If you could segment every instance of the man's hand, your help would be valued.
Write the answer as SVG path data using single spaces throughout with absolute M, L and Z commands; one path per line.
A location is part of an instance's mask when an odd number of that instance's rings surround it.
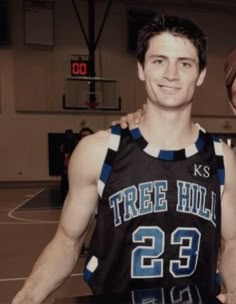
M 228 304 L 235 304 L 236 302 L 236 294 L 229 293 L 225 293 L 225 294 L 222 293 L 217 296 L 218 300 L 219 300 L 223 303 Z
M 120 120 L 114 121 L 113 120 L 112 125 L 118 124 L 119 123 L 123 129 L 127 128 L 128 127 L 131 129 L 135 128 L 135 126 L 139 124 L 142 121 L 144 113 L 145 113 L 146 109 L 146 104 L 144 104 L 142 109 L 138 109 L 136 112 L 132 113 L 130 113 L 125 116 L 120 117 Z

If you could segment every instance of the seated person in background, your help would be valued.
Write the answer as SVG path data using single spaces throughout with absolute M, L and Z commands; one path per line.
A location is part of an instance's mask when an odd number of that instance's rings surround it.
M 94 133 L 93 130 L 88 127 L 84 127 L 80 130 L 79 135 L 79 140 L 86 136 L 90 135 Z
M 57 232 L 38 259 L 24 285 L 14 298 L 12 304 L 33 303 L 42 303 L 50 293 L 63 283 L 73 270 L 83 243 L 88 224 L 97 210 L 97 222 L 87 258 L 84 273 L 84 277 L 94 294 L 117 293 L 138 289 L 198 284 L 217 296 L 219 290 L 215 278 L 221 239 L 223 244 L 219 266 L 220 272 L 226 291 L 218 296 L 223 303 L 236 303 L 236 227 L 235 223 L 236 207 L 236 156 L 228 146 L 208 133 L 190 119 L 195 89 L 203 84 L 206 71 L 206 38 L 203 32 L 192 22 L 179 17 L 158 15 L 145 25 L 139 34 L 137 51 L 139 79 L 144 82 L 146 90 L 146 111 L 138 127 L 122 130 L 119 125 L 112 127 L 111 131 L 100 131 L 81 140 L 74 151 L 69 164 L 69 191 L 65 201 Z

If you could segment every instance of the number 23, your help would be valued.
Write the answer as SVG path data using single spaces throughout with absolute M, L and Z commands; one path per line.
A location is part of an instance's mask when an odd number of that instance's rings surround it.
M 133 232 L 132 239 L 134 243 L 144 243 L 148 240 L 150 240 L 150 245 L 140 245 L 133 249 L 131 256 L 131 278 L 146 278 L 163 277 L 163 268 L 164 261 L 161 257 L 165 249 L 165 234 L 163 230 L 156 226 L 146 227 L 142 226 L 139 227 Z M 191 276 L 194 272 L 197 266 L 201 234 L 197 228 L 187 228 L 179 227 L 172 232 L 170 241 L 171 245 L 179 245 L 179 256 L 182 260 L 179 259 L 175 260 L 170 260 L 169 270 L 173 277 L 180 277 Z M 149 258 L 149 264 L 143 262 Z M 183 244 L 184 241 L 189 243 Z

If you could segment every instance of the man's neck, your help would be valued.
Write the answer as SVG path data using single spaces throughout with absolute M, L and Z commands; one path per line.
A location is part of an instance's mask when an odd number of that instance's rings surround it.
M 171 150 L 176 150 L 184 148 L 189 145 L 195 142 L 197 138 L 198 134 L 198 128 L 194 124 L 191 119 L 191 108 L 187 108 L 183 110 L 179 111 L 164 111 L 151 107 L 147 107 L 147 110 L 144 116 L 143 120 L 140 124 L 140 129 L 142 133 L 145 138 L 150 144 L 158 146 L 162 149 Z

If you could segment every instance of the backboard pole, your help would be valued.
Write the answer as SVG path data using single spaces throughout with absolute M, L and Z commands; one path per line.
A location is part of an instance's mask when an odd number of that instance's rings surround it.
M 108 15 L 112 2 L 112 0 L 108 0 L 107 6 L 96 40 L 95 37 L 95 4 L 96 0 L 88 0 L 88 38 L 87 36 L 81 20 L 79 12 L 76 5 L 75 0 L 71 0 L 78 19 L 85 40 L 88 47 L 88 52 L 89 52 L 88 56 L 89 62 L 89 72 L 88 76 L 90 77 L 94 77 L 96 76 L 95 69 L 95 54 L 96 48 L 98 43 Z M 91 82 L 90 87 L 90 92 L 95 92 L 95 94 L 91 94 L 90 99 L 91 106 L 95 105 L 95 108 L 97 103 L 96 98 L 96 86 L 95 82 Z
M 89 0 L 88 5 L 88 24 L 89 44 L 89 75 L 90 77 L 94 77 L 96 76 L 95 69 L 95 7 L 94 0 Z M 89 101 L 91 105 L 96 104 L 96 94 L 91 94 L 90 99 L 90 101 Z M 96 92 L 95 82 L 90 82 L 90 92 Z

